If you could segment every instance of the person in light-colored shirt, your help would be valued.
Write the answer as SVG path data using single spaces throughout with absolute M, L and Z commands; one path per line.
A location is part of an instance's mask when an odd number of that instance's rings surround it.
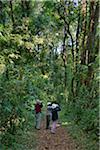
M 52 109 L 52 104 L 53 103 L 49 102 L 47 104 L 46 117 L 46 129 L 50 129 L 50 123 L 52 112 L 51 113 Z

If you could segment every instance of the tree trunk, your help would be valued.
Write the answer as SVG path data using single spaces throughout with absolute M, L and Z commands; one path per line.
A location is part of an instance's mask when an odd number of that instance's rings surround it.
M 88 36 L 87 40 L 87 44 L 88 56 L 88 64 L 89 64 L 94 61 L 95 57 L 94 58 L 94 54 L 95 48 L 94 50 L 95 46 L 95 41 L 94 40 L 96 27 L 95 25 L 95 21 L 96 23 L 98 18 L 99 9 L 97 5 L 96 7 L 96 3 L 95 0 L 91 0 L 90 3 L 90 23 Z M 95 16 L 96 14 L 97 16 Z
M 86 40 L 87 30 L 87 2 L 88 1 L 84 0 L 82 2 L 82 15 L 83 19 L 82 24 L 82 30 L 83 36 L 82 43 L 82 47 L 81 60 L 81 64 L 87 64 L 87 58 L 86 60 L 87 56 L 88 52 L 87 54 L 86 44 Z
M 67 66 L 66 68 L 67 61 L 66 48 L 66 40 L 67 34 L 66 25 L 65 23 L 64 29 L 64 33 L 63 44 L 62 57 L 64 65 L 65 71 L 65 73 L 64 82 L 66 88 L 67 78 L 67 74 L 66 70 Z
M 80 27 L 80 13 L 79 11 L 78 18 L 78 22 L 76 34 L 76 57 L 75 64 L 76 62 L 75 68 L 76 66 L 76 73 L 77 71 L 77 66 L 78 62 L 79 50 L 79 39 Z

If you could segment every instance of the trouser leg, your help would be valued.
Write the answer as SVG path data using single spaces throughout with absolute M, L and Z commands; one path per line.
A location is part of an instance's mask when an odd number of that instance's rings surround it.
M 50 123 L 50 115 L 47 115 L 46 118 L 46 129 L 49 129 Z
M 37 113 L 36 116 L 36 128 L 39 129 L 40 129 L 41 119 L 41 113 Z
M 53 121 L 51 131 L 53 133 L 55 133 L 56 127 L 56 121 Z

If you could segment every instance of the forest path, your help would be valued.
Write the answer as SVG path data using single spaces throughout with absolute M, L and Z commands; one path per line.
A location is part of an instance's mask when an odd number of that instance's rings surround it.
M 42 125 L 41 130 L 37 130 L 37 137 L 38 141 L 37 142 L 37 146 L 36 150 L 79 150 L 79 149 L 74 141 L 66 130 L 66 128 L 61 126 L 62 125 L 58 125 L 57 130 L 56 128 L 56 133 L 54 134 L 51 133 L 50 130 L 46 130 L 45 127 L 45 122 L 42 122 Z

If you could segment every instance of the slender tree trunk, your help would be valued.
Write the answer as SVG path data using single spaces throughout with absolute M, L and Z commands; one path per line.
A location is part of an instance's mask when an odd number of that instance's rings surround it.
M 76 40 L 75 44 L 76 42 L 75 53 L 74 66 L 75 69 L 74 72 L 76 75 L 77 77 L 78 70 L 79 56 L 79 45 L 80 39 L 79 41 L 80 29 L 80 25 L 81 17 L 80 10 L 81 10 L 79 6 L 78 11 L 78 15 L 77 16 L 78 20 L 77 18 L 77 25 L 76 36 Z M 76 80 L 73 76 L 71 83 L 71 87 L 72 85 L 71 89 L 73 90 L 71 90 L 73 94 L 73 96 L 77 96 L 78 89 L 77 91 L 79 82 L 80 81 Z
M 66 48 L 66 39 L 67 35 L 66 24 L 64 26 L 64 32 L 63 45 L 62 57 L 64 65 L 65 71 L 65 73 L 64 82 L 66 88 L 67 78 L 67 71 L 66 73 L 67 65 L 66 67 L 67 61 Z
M 58 8 L 57 9 L 59 16 L 60 14 L 60 19 L 64 21 L 64 31 L 63 44 L 62 57 L 64 65 L 65 71 L 65 77 L 64 78 L 65 90 L 67 86 L 67 65 L 66 67 L 67 63 L 67 59 L 66 44 L 66 39 L 68 34 L 71 40 L 71 46 L 72 46 L 71 50 L 73 63 L 74 63 L 74 41 L 72 35 L 70 31 L 70 30 L 69 26 L 70 28 L 69 24 L 70 25 L 66 20 L 67 13 L 66 10 L 66 1 L 63 1 L 60 7 Z M 72 93 L 74 93 L 73 86 L 73 81 L 72 84 Z M 60 11 L 61 7 L 63 11 L 63 16 Z
M 84 0 L 82 2 L 82 16 L 83 20 L 82 23 L 83 21 L 82 25 L 83 23 L 82 28 L 83 37 L 82 42 L 82 47 L 81 60 L 81 64 L 87 64 L 87 58 L 88 52 L 86 48 L 86 42 L 87 28 L 87 2 L 88 1 Z
M 77 71 L 77 67 L 79 54 L 79 39 L 80 27 L 80 11 L 78 17 L 78 22 L 76 36 L 76 61 L 75 59 L 76 65 L 76 73 Z

